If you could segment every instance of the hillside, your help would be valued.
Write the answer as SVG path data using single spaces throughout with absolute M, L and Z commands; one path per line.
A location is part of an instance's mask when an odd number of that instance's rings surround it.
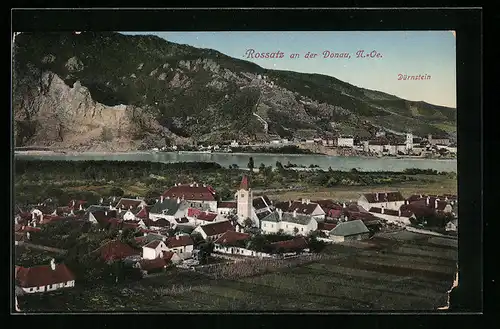
M 102 33 L 84 32 L 78 35 L 71 33 L 24 33 L 17 36 L 14 45 L 13 106 L 16 146 L 51 146 L 81 150 L 132 150 L 161 146 L 165 143 L 220 142 L 242 136 L 249 140 L 254 139 L 267 140 L 272 135 L 303 138 L 341 133 L 368 137 L 378 126 L 401 133 L 410 129 L 417 135 L 436 134 L 455 134 L 455 109 L 419 102 L 413 102 L 380 92 L 359 88 L 329 76 L 264 69 L 253 63 L 232 58 L 210 49 L 201 49 L 169 42 L 156 36 L 127 36 L 117 33 Z M 268 133 L 265 132 L 263 123 L 254 113 L 268 123 Z

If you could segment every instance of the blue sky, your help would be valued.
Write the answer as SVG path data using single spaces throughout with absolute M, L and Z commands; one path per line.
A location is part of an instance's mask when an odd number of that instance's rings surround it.
M 172 42 L 189 45 L 200 48 L 211 48 L 232 57 L 251 61 L 265 68 L 311 73 L 325 74 L 360 87 L 382 91 L 410 100 L 421 101 L 444 106 L 456 107 L 456 63 L 455 34 L 450 31 L 346 31 L 339 32 L 319 31 L 297 32 L 225 32 L 121 32 L 125 34 L 154 34 Z M 248 49 L 253 49 L 257 52 L 274 52 L 279 50 L 284 53 L 284 58 L 266 59 L 247 58 L 245 54 Z M 410 81 L 398 80 L 398 74 L 415 75 L 428 75 L 431 79 Z M 339 53 L 350 53 L 352 58 L 323 58 L 322 53 L 326 50 Z M 368 53 L 374 50 L 381 54 L 382 58 L 356 58 L 356 53 L 359 49 Z M 316 58 L 304 58 L 307 52 L 318 53 Z M 301 57 L 293 59 L 288 58 L 293 53 L 297 53 Z

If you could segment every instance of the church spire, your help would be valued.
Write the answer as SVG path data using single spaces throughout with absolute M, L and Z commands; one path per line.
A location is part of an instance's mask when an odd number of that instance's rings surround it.
M 249 183 L 248 176 L 246 175 L 244 175 L 241 182 L 240 186 L 240 190 L 249 190 Z

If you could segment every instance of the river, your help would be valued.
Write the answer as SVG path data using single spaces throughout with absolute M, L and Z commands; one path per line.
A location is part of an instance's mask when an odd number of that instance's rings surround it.
M 457 161 L 453 159 L 447 160 L 411 158 L 402 158 L 384 157 L 380 158 L 370 157 L 352 157 L 317 155 L 291 155 L 255 153 L 251 154 L 223 153 L 212 153 L 208 154 L 194 153 L 181 154 L 174 152 L 155 152 L 113 153 L 85 153 L 65 154 L 55 153 L 39 154 L 15 153 L 15 159 L 40 160 L 64 160 L 73 161 L 92 160 L 147 161 L 167 163 L 178 162 L 215 162 L 225 167 L 235 164 L 242 168 L 246 168 L 250 157 L 253 157 L 255 167 L 258 168 L 262 164 L 274 167 L 278 160 L 284 165 L 289 162 L 294 164 L 307 166 L 314 164 L 325 170 L 330 167 L 334 170 L 348 171 L 354 168 L 361 171 L 402 171 L 408 168 L 423 169 L 433 169 L 438 171 L 457 172 Z

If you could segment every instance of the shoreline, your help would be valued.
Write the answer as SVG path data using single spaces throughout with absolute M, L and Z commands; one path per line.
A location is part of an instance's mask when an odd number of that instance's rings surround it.
M 251 155 L 259 156 L 292 157 L 313 156 L 331 158 L 353 158 L 376 159 L 415 160 L 449 161 L 457 161 L 457 158 L 428 158 L 417 156 L 402 156 L 398 157 L 394 156 L 383 156 L 383 157 L 364 155 L 331 155 L 314 153 L 306 154 L 266 153 L 254 153 L 250 152 L 246 153 L 242 152 L 220 152 L 204 153 L 192 152 L 187 151 L 185 154 L 190 155 L 188 154 L 204 155 L 208 156 L 213 155 L 218 155 L 253 156 Z M 93 151 L 79 151 L 61 150 L 57 151 L 53 150 L 14 150 L 14 155 L 29 156 L 86 156 L 91 155 L 102 156 L 125 155 L 155 154 L 168 153 L 180 154 L 176 151 L 129 151 L 115 152 Z

